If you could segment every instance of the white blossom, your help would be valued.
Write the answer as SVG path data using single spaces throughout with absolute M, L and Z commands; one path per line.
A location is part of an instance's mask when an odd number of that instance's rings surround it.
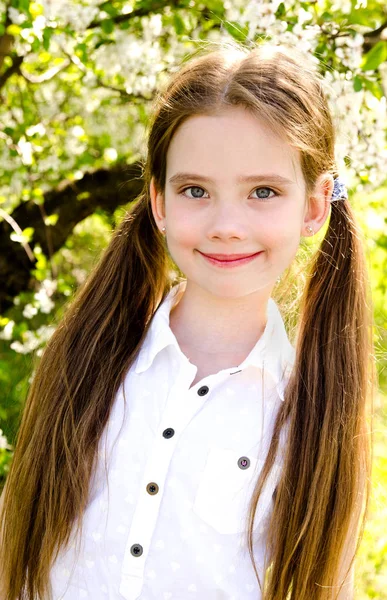
M 61 0 L 41 0 L 43 7 L 45 16 L 47 19 L 71 25 L 76 31 L 83 31 L 94 19 L 99 14 L 98 4 L 100 4 L 100 0 L 84 0 L 81 4 L 75 0 L 69 0 L 65 1 Z
M 31 126 L 26 129 L 26 135 L 30 137 L 36 134 L 43 136 L 46 134 L 46 129 L 42 123 L 38 123 L 37 125 Z
M 30 165 L 33 163 L 32 144 L 29 142 L 27 142 L 25 136 L 23 136 L 19 139 L 18 146 L 18 147 L 20 151 L 22 161 L 24 165 Z
M 0 331 L 0 339 L 8 340 L 12 339 L 13 330 L 16 323 L 12 320 L 10 320 L 4 327 L 2 331 Z
M 117 160 L 118 154 L 116 149 L 114 148 L 106 148 L 104 151 L 104 158 L 107 162 L 111 163 Z
M 74 276 L 76 280 L 78 285 L 79 285 L 83 284 L 86 279 L 87 275 L 87 271 L 83 269 L 78 268 L 74 268 L 71 272 L 73 276 Z
M 1 429 L 0 430 L 0 450 L 12 449 L 11 448 L 11 447 L 8 443 L 6 438 Z
M 25 22 L 27 18 L 25 14 L 20 12 L 15 8 L 13 7 L 9 7 L 8 10 L 8 15 L 12 23 L 17 24 L 15 25 L 20 25 L 24 22 Z
M 34 294 L 35 303 L 40 312 L 47 314 L 51 312 L 55 305 L 51 298 L 50 298 L 56 289 L 57 287 L 57 282 L 46 279 L 41 283 L 41 286 L 38 292 Z
M 41 346 L 44 346 L 55 330 L 55 327 L 51 326 L 40 326 L 36 331 L 32 331 L 28 330 L 22 334 L 22 342 L 18 341 L 12 342 L 10 346 L 15 352 L 22 354 L 28 354 L 32 352 Z
M 38 309 L 34 306 L 32 304 L 28 303 L 26 305 L 23 310 L 23 316 L 28 319 L 32 318 L 34 316 L 38 313 Z

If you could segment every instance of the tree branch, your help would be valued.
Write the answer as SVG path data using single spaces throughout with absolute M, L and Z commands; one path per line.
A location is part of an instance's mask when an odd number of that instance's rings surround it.
M 12 48 L 13 43 L 14 39 L 12 35 L 5 33 L 0 37 L 0 70 L 4 62 L 5 57 L 9 55 Z M 11 23 L 8 13 L 8 9 L 10 5 L 10 2 L 7 2 L 5 9 L 5 20 L 3 25 L 6 32 L 7 28 Z
M 382 33 L 387 27 L 387 19 L 380 27 L 370 32 L 367 32 L 366 36 L 369 37 L 376 37 L 380 38 L 380 37 Z
M 0 89 L 4 86 L 7 80 L 15 73 L 20 73 L 20 67 L 25 57 L 21 56 L 16 56 L 18 57 L 13 58 L 13 62 L 11 66 L 0 76 Z
M 146 97 L 140 94 L 135 94 L 127 92 L 125 89 L 116 87 L 106 83 L 99 77 L 93 72 L 93 74 L 96 78 L 96 82 L 98 86 L 118 93 L 122 97 L 128 101 L 133 103 L 144 102 L 144 101 L 148 102 L 153 98 L 153 94 L 157 92 L 155 91 L 150 93 L 150 97 Z M 84 73 L 88 73 L 89 71 L 82 62 L 76 55 L 70 55 L 67 51 L 62 48 L 63 51 L 70 61 Z
M 71 63 L 70 59 L 58 66 L 53 67 L 49 69 L 44 73 L 40 75 L 36 76 L 28 74 L 28 75 L 24 72 L 20 70 L 21 75 L 30 83 L 35 84 L 39 84 L 43 83 L 52 79 L 59 73 L 67 68 Z
M 383 32 L 387 29 L 387 19 L 381 26 L 374 30 L 364 34 L 363 51 L 365 53 L 369 52 L 378 42 L 382 40 L 382 36 Z M 384 38 L 387 44 L 387 37 Z
M 117 165 L 108 170 L 104 169 L 85 174 L 81 180 L 70 182 L 63 182 L 57 189 L 48 191 L 44 197 L 44 213 L 48 215 L 57 214 L 58 219 L 55 226 L 50 226 L 50 251 L 47 245 L 46 228 L 39 206 L 32 202 L 24 202 L 17 206 L 8 220 L 17 223 L 21 231 L 30 226 L 35 230 L 30 244 L 32 248 L 36 243 L 41 246 L 43 253 L 47 256 L 52 252 L 57 252 L 64 244 L 77 224 L 100 208 L 111 214 L 118 206 L 125 205 L 134 200 L 143 189 L 143 172 L 142 163 L 137 162 L 130 165 Z M 5 220 L 0 222 L 0 315 L 13 305 L 13 299 L 21 292 L 33 287 L 34 281 L 30 271 L 36 267 L 21 244 L 11 241 L 10 236 L 13 230 L 12 225 Z
M 15 233 L 21 236 L 22 235 L 22 231 L 20 227 L 13 217 L 0 208 L 0 216 L 11 226 Z M 35 259 L 32 250 L 27 242 L 22 242 L 22 245 L 27 255 L 31 262 L 35 262 Z

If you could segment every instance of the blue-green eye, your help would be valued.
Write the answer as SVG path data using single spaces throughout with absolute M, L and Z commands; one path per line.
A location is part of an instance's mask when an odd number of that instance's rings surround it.
M 179 193 L 187 192 L 185 191 L 190 190 L 194 190 L 193 196 L 187 196 L 190 198 L 194 198 L 201 199 L 204 197 L 199 195 L 197 197 L 195 194 L 198 190 L 202 192 L 204 192 L 203 188 L 202 188 L 198 186 L 190 186 L 185 188 Z
M 260 195 L 260 193 L 258 193 L 258 199 L 263 200 L 269 200 L 278 195 L 275 191 L 268 187 L 259 187 L 254 190 L 254 192 L 259 192 L 257 191 L 265 190 L 271 192 L 273 192 L 274 196 Z
M 180 194 L 185 195 L 186 190 L 193 190 L 191 196 L 188 196 L 188 198 L 195 199 L 200 199 L 204 198 L 204 195 L 200 195 L 200 193 L 206 193 L 202 187 L 198 186 L 189 186 L 181 190 Z M 274 196 L 258 195 L 257 199 L 262 201 L 269 200 L 278 195 L 272 188 L 266 187 L 259 187 L 252 191 L 255 192 L 261 190 L 268 190 L 269 192 L 273 192 Z

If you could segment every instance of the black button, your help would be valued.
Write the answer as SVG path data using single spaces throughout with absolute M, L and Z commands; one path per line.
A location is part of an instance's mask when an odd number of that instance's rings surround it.
M 153 495 L 157 494 L 159 490 L 159 486 L 156 483 L 152 482 L 148 484 L 146 488 L 148 493 L 151 495 Z
M 203 396 L 207 394 L 209 390 L 208 386 L 203 386 L 199 388 L 197 392 L 199 396 Z
M 163 437 L 168 439 L 172 437 L 173 437 L 174 433 L 175 433 L 174 429 L 170 428 L 168 428 L 163 431 Z
M 243 456 L 238 459 L 238 465 L 241 469 L 245 469 L 249 468 L 250 464 L 250 460 L 248 457 L 244 456 Z
M 138 557 L 142 555 L 143 551 L 143 547 L 139 544 L 133 544 L 130 550 L 132 555 L 136 557 Z

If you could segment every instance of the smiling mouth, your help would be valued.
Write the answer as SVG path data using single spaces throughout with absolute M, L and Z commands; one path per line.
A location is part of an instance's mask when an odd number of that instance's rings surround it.
M 205 254 L 199 251 L 200 254 L 209 262 L 214 265 L 218 266 L 227 267 L 231 267 L 241 265 L 249 262 L 253 260 L 261 254 L 262 254 L 262 251 L 257 252 L 252 254 L 235 254 L 231 255 L 223 254 Z
M 221 261 L 233 261 L 252 257 L 260 253 L 258 252 L 254 253 L 246 254 L 210 254 L 200 253 L 207 257 L 213 259 Z

